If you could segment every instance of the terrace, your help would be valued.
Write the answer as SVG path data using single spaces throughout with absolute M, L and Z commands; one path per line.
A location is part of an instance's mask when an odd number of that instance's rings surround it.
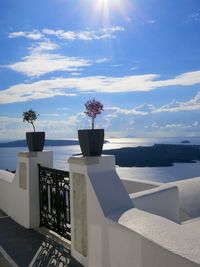
M 47 266 L 47 261 L 56 258 L 64 261 L 63 266 L 85 266 L 114 267 L 118 266 L 151 267 L 179 266 L 183 267 L 200 266 L 200 254 L 199 250 L 200 244 L 200 209 L 200 177 L 165 184 L 126 179 L 118 176 L 115 169 L 115 157 L 108 155 L 100 157 L 73 157 L 69 158 L 70 176 L 70 186 L 71 242 L 62 242 L 63 238 L 57 235 L 56 241 L 49 235 L 49 231 L 42 235 L 38 231 L 40 224 L 40 210 L 38 164 L 49 168 L 53 167 L 53 155 L 51 151 L 45 151 L 36 153 L 26 152 L 19 153 L 19 160 L 16 174 L 0 171 L 0 207 L 8 216 L 3 213 L 0 220 L 0 227 L 1 253 L 9 262 L 15 261 L 18 266 Z M 47 202 L 47 211 L 53 209 L 52 200 Z M 63 187 L 64 182 L 60 182 L 62 194 L 67 202 Z M 54 190 L 50 187 L 49 192 Z

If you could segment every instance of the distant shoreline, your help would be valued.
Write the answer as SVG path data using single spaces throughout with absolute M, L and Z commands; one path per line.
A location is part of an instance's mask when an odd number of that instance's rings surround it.
M 74 145 L 78 145 L 79 143 L 79 141 L 77 140 L 54 140 L 46 139 L 45 142 L 45 146 L 61 146 Z M 5 148 L 12 147 L 27 147 L 27 145 L 26 140 L 15 140 L 17 141 L 12 141 L 0 143 L 0 148 L 5 147 Z
M 115 155 L 116 159 L 116 164 L 120 167 L 168 167 L 173 166 L 174 163 L 195 163 L 196 161 L 200 161 L 200 145 L 195 145 L 187 144 L 181 143 L 183 144 L 156 144 L 149 146 L 127 147 L 120 148 L 116 149 L 103 150 L 103 154 Z M 79 140 L 48 140 L 48 138 L 45 142 L 45 147 L 52 146 L 64 146 L 79 145 Z M 19 140 L 15 141 L 0 143 L 0 148 L 25 147 L 27 147 L 26 140 Z M 109 141 L 105 141 L 106 144 Z
M 79 145 L 79 141 L 77 140 L 60 140 L 46 139 L 45 141 L 45 145 L 43 146 L 64 146 L 75 145 Z M 18 140 L 14 141 L 4 142 L 0 143 L 0 148 L 18 147 L 27 147 L 27 145 L 26 140 Z M 105 140 L 104 143 L 109 143 L 109 141 Z
M 116 149 L 104 150 L 103 154 L 110 154 L 116 156 L 116 164 L 120 167 L 168 167 L 173 166 L 174 163 L 194 163 L 200 160 L 200 145 L 189 145 L 177 144 L 179 145 L 171 144 L 154 144 L 156 145 L 145 147 L 140 146 L 136 147 L 127 147 Z

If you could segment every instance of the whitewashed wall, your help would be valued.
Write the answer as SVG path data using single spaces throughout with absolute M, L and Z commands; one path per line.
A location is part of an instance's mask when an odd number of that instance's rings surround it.
M 192 228 L 186 232 L 183 226 L 165 218 L 135 208 L 128 199 L 128 194 L 116 173 L 114 167 L 114 158 L 108 157 L 94 158 L 74 157 L 69 159 L 71 182 L 72 225 L 72 255 L 85 266 L 90 267 L 170 267 L 191 267 L 200 266 L 200 235 L 195 235 Z M 169 193 L 168 197 L 171 197 L 170 190 L 162 190 L 158 195 Z M 172 187 L 173 194 L 177 192 L 177 188 Z M 170 204 L 169 209 L 174 207 Z M 155 195 L 152 194 L 154 200 Z M 80 242 L 77 242 L 80 237 Z
M 129 178 L 120 177 L 122 182 L 126 189 L 128 193 L 129 194 L 130 194 L 143 191 L 146 190 L 157 187 L 163 184 L 161 183 L 148 181 L 142 180 L 142 181 L 135 179 L 134 180 Z
M 44 151 L 42 152 L 20 152 L 18 158 L 18 163 L 16 173 L 12 174 L 5 171 L 0 171 L 0 208 L 18 223 L 23 226 L 27 228 L 34 228 L 39 226 L 39 185 L 38 168 L 38 164 L 48 167 L 53 167 L 53 155 L 52 151 Z
M 136 208 L 158 215 L 178 223 L 180 223 L 180 213 L 179 196 L 178 187 L 174 185 L 173 185 L 164 184 L 160 186 L 155 188 L 136 193 L 130 194 L 130 198 L 131 198 Z

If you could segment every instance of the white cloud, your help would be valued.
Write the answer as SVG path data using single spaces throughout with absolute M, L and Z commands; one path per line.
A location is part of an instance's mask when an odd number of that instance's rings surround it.
M 95 124 L 97 128 L 101 128 L 102 124 L 108 136 L 127 136 L 131 135 L 142 136 L 172 136 L 176 135 L 183 136 L 197 135 L 199 131 L 199 125 L 198 121 L 191 121 L 188 118 L 188 121 L 182 122 L 173 121 L 173 118 L 169 118 L 169 121 L 165 122 L 157 120 L 150 123 L 148 118 L 144 116 L 138 118 L 135 113 L 128 110 L 117 107 L 112 107 L 105 110 L 101 116 L 97 117 Z M 91 120 L 87 118 L 83 112 L 68 116 L 67 112 L 67 108 L 58 108 L 59 113 L 46 114 L 41 113 L 39 118 L 36 122 L 36 129 L 39 131 L 46 131 L 46 138 L 77 138 L 77 130 L 89 127 L 91 127 Z M 23 123 L 21 116 L 18 118 L 4 117 L 0 115 L 0 139 L 5 139 L 5 135 L 9 139 L 25 139 L 25 132 L 31 130 L 31 125 L 27 123 Z M 66 110 L 66 114 L 62 112 Z M 144 129 L 149 129 L 145 131 Z M 149 122 L 149 124 L 145 123 Z
M 200 124 L 196 121 L 192 123 L 193 128 L 194 127 L 198 127 L 199 125 Z
M 68 56 L 47 52 L 49 51 L 53 51 L 60 48 L 60 46 L 46 37 L 54 36 L 60 39 L 75 40 L 89 40 L 100 39 L 104 38 L 113 37 L 113 33 L 120 31 L 124 31 L 125 29 L 119 26 L 114 26 L 107 29 L 101 29 L 97 31 L 85 30 L 87 31 L 76 31 L 78 32 L 60 30 L 44 29 L 41 31 L 37 30 L 29 31 L 10 32 L 9 38 L 15 38 L 22 37 L 30 39 L 36 41 L 28 48 L 30 52 L 29 55 L 25 56 L 18 61 L 10 64 L 2 66 L 12 70 L 23 74 L 29 77 L 29 78 L 38 77 L 48 73 L 51 73 L 57 71 L 65 71 L 72 72 L 74 76 L 79 74 L 77 73 L 82 70 L 81 67 L 86 67 L 92 64 L 91 60 L 74 57 L 66 57 Z M 106 58 L 100 58 L 92 63 L 100 64 L 109 60 Z
M 9 33 L 9 38 L 14 38 L 23 37 L 33 40 L 39 40 L 43 38 L 43 34 L 38 30 L 34 30 L 30 32 L 24 32 L 22 31 Z
M 147 126 L 146 124 L 145 128 L 152 128 L 156 129 L 155 128 L 163 130 L 169 130 L 169 131 L 178 128 L 176 129 L 181 129 L 194 128 L 199 126 L 198 123 L 199 122 L 194 121 L 196 122 L 188 123 L 171 123 L 163 124 L 159 124 L 156 122 L 152 123 L 152 124 Z
M 138 66 L 133 66 L 135 67 L 131 67 L 131 70 L 137 70 L 138 68 Z
M 8 37 L 11 38 L 19 38 L 21 37 L 36 41 L 40 40 L 44 40 L 47 37 L 55 37 L 62 40 L 74 41 L 75 40 L 87 41 L 104 39 L 111 38 L 115 38 L 115 33 L 125 31 L 125 28 L 124 28 L 120 26 L 112 26 L 114 27 L 100 29 L 98 30 L 93 30 L 87 29 L 89 30 L 75 31 L 67 31 L 60 29 L 56 30 L 45 28 L 47 29 L 40 30 L 42 31 L 36 29 L 32 31 L 23 31 L 13 32 L 9 33 Z
M 39 115 L 43 116 L 50 117 L 57 117 L 60 115 L 57 113 L 42 113 Z
M 7 127 L 12 125 L 16 123 L 22 122 L 22 119 L 11 117 L 4 116 L 0 116 L 0 126 L 3 127 Z
M 77 39 L 76 38 L 76 33 L 72 31 L 56 30 L 48 29 L 44 29 L 42 30 L 43 34 L 53 36 L 55 36 L 60 39 L 73 40 Z
M 38 42 L 30 47 L 29 49 L 31 52 L 32 53 L 39 53 L 43 51 L 52 51 L 60 48 L 61 47 L 57 44 L 47 39 L 45 40 L 44 40 L 40 42 Z
M 22 31 L 18 31 L 20 32 L 15 32 L 9 33 L 8 37 L 11 38 L 25 37 L 26 37 L 26 33 Z
M 156 124 L 155 122 L 151 124 L 150 127 L 155 128 L 159 128 L 159 125 L 158 127 L 157 122 Z
M 60 39 L 69 40 L 69 41 L 78 40 L 88 41 L 95 40 L 110 38 L 116 37 L 113 34 L 113 33 L 123 31 L 126 29 L 120 26 L 114 26 L 112 27 L 95 31 L 93 30 L 75 31 L 68 31 L 60 30 L 44 29 L 42 30 L 43 34 L 48 35 L 54 36 Z
M 123 66 L 123 64 L 113 64 L 112 67 L 119 67 Z
M 46 133 L 46 138 L 65 138 L 63 139 L 77 137 L 77 131 L 79 124 L 79 114 L 72 116 L 65 116 L 67 117 L 61 119 L 56 116 L 53 116 L 57 114 L 40 114 L 41 116 L 35 123 L 36 129 L 36 130 L 45 131 Z M 7 139 L 25 139 L 25 133 L 28 131 L 32 130 L 31 125 L 27 123 L 23 123 L 23 122 L 22 118 L 16 118 L 12 117 L 0 116 L 0 139 L 1 139 L 5 140 L 5 135 Z M 45 119 L 41 117 L 51 116 L 52 116 L 51 119 Z
M 164 112 L 172 112 L 187 111 L 200 110 L 200 92 L 198 92 L 194 98 L 188 101 L 184 102 L 179 102 L 175 100 L 174 100 L 170 103 L 154 110 L 153 113 Z
M 29 77 L 36 77 L 49 73 L 57 71 L 76 71 L 81 67 L 83 67 L 91 65 L 91 61 L 83 59 L 74 57 L 68 57 L 57 54 L 42 53 L 42 52 L 35 53 L 35 51 L 30 55 L 25 57 L 20 61 L 7 66 L 7 68 L 11 69 L 12 70 L 23 74 Z
M 0 139 L 5 140 L 5 138 L 8 139 L 18 139 L 22 137 L 23 136 L 25 140 L 25 132 L 22 128 L 24 127 L 22 118 L 17 118 L 5 116 L 0 116 Z
M 173 121 L 173 117 L 170 117 L 168 122 L 157 121 L 152 123 L 146 124 L 143 120 L 143 130 L 141 126 L 141 128 L 137 128 L 135 132 L 141 132 L 142 135 L 153 137 L 163 137 L 182 136 L 198 136 L 199 130 L 199 126 L 197 122 L 195 121 L 193 122 L 189 119 L 183 123 L 182 121 L 176 121 L 178 120 Z
M 103 125 L 106 130 L 106 132 L 109 132 L 109 134 L 113 135 L 114 131 L 116 133 L 118 130 L 118 136 L 121 135 L 128 135 L 128 133 L 135 128 L 134 114 L 135 115 L 143 115 L 133 110 L 123 109 L 119 107 L 107 107 L 109 108 L 105 108 L 105 112 L 103 114 L 100 119 L 100 125 Z
M 65 107 L 63 108 L 57 108 L 57 110 L 59 110 L 64 111 L 62 110 L 66 111 L 70 109 Z
M 196 22 L 200 22 L 200 15 L 197 11 L 196 13 L 192 13 L 188 15 L 188 19 L 193 21 Z
M 130 109 L 126 109 L 118 107 L 108 107 L 104 109 L 108 112 L 108 117 L 116 117 L 120 114 L 127 115 L 147 115 L 149 114 L 149 110 L 152 110 L 152 105 L 144 104 L 142 105 L 141 105 L 135 108 Z
M 153 74 L 137 75 L 121 77 L 92 76 L 86 77 L 60 78 L 56 78 L 49 80 L 40 80 L 40 81 L 27 84 L 20 84 L 12 86 L 0 92 L 0 103 L 5 103 L 22 102 L 34 99 L 39 99 L 53 97 L 59 95 L 77 94 L 79 92 L 88 93 L 88 92 L 111 93 L 138 92 L 150 91 L 165 86 L 172 86 L 177 85 L 181 86 L 194 85 L 200 83 L 200 71 L 196 71 L 183 74 L 175 77 L 170 80 L 158 80 L 158 75 Z M 21 64 L 12 67 L 17 67 L 19 71 L 28 73 L 30 76 L 42 74 L 50 71 L 61 70 L 72 70 L 79 67 L 88 65 L 91 63 L 80 59 L 72 58 L 68 58 L 60 56 L 50 55 L 46 54 L 42 59 L 36 57 L 25 59 L 25 64 Z M 187 105 L 194 108 L 195 105 L 199 106 L 198 102 L 200 97 L 200 93 L 192 100 L 185 103 L 185 109 Z M 35 65 L 30 67 L 27 62 L 31 63 L 31 58 L 32 62 L 36 61 Z M 167 112 L 169 108 L 165 106 L 162 110 L 166 109 Z M 41 65 L 38 71 L 38 67 L 41 59 Z M 157 112 L 161 111 L 158 108 Z
M 177 124 L 173 123 L 175 124 L 167 124 L 163 126 L 159 127 L 162 128 L 175 128 L 186 127 L 186 125 L 182 124 Z
M 79 72 L 71 72 L 70 75 L 75 76 L 80 76 L 82 74 Z M 80 70 L 80 69 L 79 68 L 79 70 Z
M 74 57 L 69 57 L 58 54 L 52 53 L 47 52 L 55 50 L 60 49 L 60 46 L 46 38 L 44 40 L 37 42 L 33 44 L 29 48 L 30 53 L 19 61 L 2 67 L 6 67 L 14 71 L 24 74 L 30 78 L 34 77 L 38 77 L 45 74 L 57 71 L 64 71 L 73 72 L 72 75 L 81 75 L 77 71 L 82 71 L 82 67 L 86 67 L 92 64 L 91 60 Z M 109 60 L 106 58 L 100 58 L 93 62 L 99 64 Z
M 125 31 L 125 28 L 120 26 L 114 26 L 109 29 L 108 27 L 108 29 L 104 29 L 105 32 L 111 31 L 112 32 L 121 31 Z
M 153 105 L 146 103 L 143 104 L 135 108 L 136 111 L 139 112 L 143 113 L 143 115 L 146 115 L 152 112 L 153 110 L 154 112 L 155 107 Z
M 103 63 L 108 61 L 108 59 L 107 58 L 103 58 L 101 59 L 97 59 L 96 62 L 98 64 Z
M 192 72 L 187 72 L 180 75 L 174 77 L 174 78 L 166 80 L 161 80 L 153 81 L 153 85 L 157 87 L 157 88 L 159 87 L 176 86 L 185 86 L 194 85 L 200 83 L 200 71 L 194 71 Z M 151 85 L 150 83 L 149 87 Z M 158 79 L 158 76 L 157 77 Z
M 13 86 L 12 86 L 8 89 L 0 92 L 0 102 L 1 104 L 6 103 L 12 103 L 28 101 L 36 99 L 52 98 L 51 97 L 64 95 L 67 96 L 75 96 L 75 95 L 74 91 L 73 93 L 67 88 L 65 83 L 59 84 L 60 79 L 53 79 L 55 80 L 50 80 L 35 82 L 31 84 L 21 84 Z

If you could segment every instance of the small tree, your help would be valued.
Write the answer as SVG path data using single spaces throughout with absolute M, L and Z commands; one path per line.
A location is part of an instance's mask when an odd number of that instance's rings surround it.
M 88 116 L 92 118 L 92 129 L 94 129 L 94 121 L 97 115 L 101 114 L 101 113 L 103 110 L 103 104 L 101 102 L 94 99 L 90 99 L 92 100 L 88 100 L 85 104 L 86 111 L 84 113 Z
M 36 121 L 38 116 L 40 115 L 36 113 L 37 112 L 31 109 L 30 110 L 23 112 L 22 116 L 23 118 L 23 122 L 27 122 L 31 124 L 33 128 L 34 132 L 35 132 L 34 120 L 35 121 Z

